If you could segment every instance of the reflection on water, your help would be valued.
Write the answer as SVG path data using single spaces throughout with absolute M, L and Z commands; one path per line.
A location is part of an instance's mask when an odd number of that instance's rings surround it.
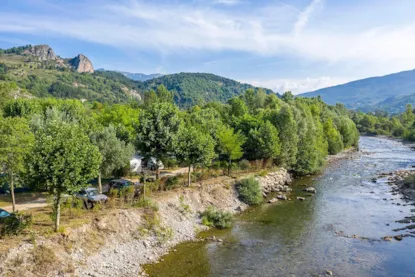
M 388 185 L 380 180 L 376 183 L 369 181 L 379 173 L 407 167 L 415 163 L 415 155 L 410 149 L 398 142 L 374 137 L 362 137 L 360 143 L 361 155 L 357 155 L 355 159 L 338 161 L 328 167 L 323 174 L 294 181 L 292 200 L 298 195 L 308 198 L 303 202 L 294 201 L 280 202 L 272 205 L 266 204 L 253 208 L 237 217 L 234 227 L 224 231 L 210 230 L 207 235 L 214 235 L 225 240 L 225 243 L 186 243 L 179 246 L 177 251 L 164 257 L 166 262 L 146 267 L 147 272 L 152 276 L 306 276 L 325 273 L 329 268 L 336 276 L 415 276 L 415 238 L 406 238 L 400 242 L 384 242 L 379 238 L 389 235 L 397 235 L 392 230 L 403 226 L 395 221 L 409 215 L 414 206 L 395 205 L 391 202 L 404 204 L 398 195 L 393 196 Z M 317 190 L 317 195 L 309 197 L 303 192 L 304 184 L 313 185 Z M 336 235 L 341 230 L 346 235 L 354 235 L 368 239 L 354 239 Z

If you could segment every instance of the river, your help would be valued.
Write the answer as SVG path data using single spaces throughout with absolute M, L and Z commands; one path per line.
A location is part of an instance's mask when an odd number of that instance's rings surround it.
M 225 242 L 204 242 L 184 243 L 176 247 L 176 251 L 165 256 L 163 262 L 145 267 L 148 274 L 155 277 L 175 276 L 239 276 L 305 276 L 324 275 L 328 269 L 336 276 L 415 276 L 415 238 L 407 237 L 400 241 L 384 241 L 380 239 L 385 236 L 404 234 L 408 231 L 394 232 L 393 229 L 402 228 L 403 224 L 395 222 L 415 213 L 415 207 L 401 200 L 399 195 L 392 195 L 389 185 L 381 178 L 375 183 L 370 180 L 381 172 L 386 172 L 415 165 L 415 153 L 408 147 L 399 142 L 382 138 L 370 137 L 360 137 L 360 153 L 351 159 L 339 160 L 329 165 L 322 174 L 295 180 L 292 185 L 293 189 L 292 200 L 297 196 L 305 196 L 307 200 L 300 202 L 295 200 L 261 205 L 250 209 L 236 217 L 233 228 L 226 230 L 209 230 L 200 236 L 216 236 Z M 318 192 L 313 196 L 308 196 L 303 190 L 305 184 L 315 187 Z

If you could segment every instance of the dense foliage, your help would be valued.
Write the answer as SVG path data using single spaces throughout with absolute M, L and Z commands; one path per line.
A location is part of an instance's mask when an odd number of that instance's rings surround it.
M 201 212 L 202 224 L 203 224 L 210 227 L 215 227 L 219 229 L 231 228 L 232 224 L 232 215 L 231 213 L 219 210 L 213 207 L 209 207 L 207 210 L 202 213 Z
M 263 198 L 262 194 L 262 190 L 260 186 L 258 181 L 255 178 L 251 177 L 252 178 L 243 179 L 236 187 L 238 191 L 239 195 L 239 198 L 245 203 L 249 205 L 256 205 L 261 203 Z
M 179 73 L 164 76 L 146 81 L 138 85 L 143 92 L 151 89 L 155 90 L 158 86 L 162 85 L 174 93 L 174 99 L 177 104 L 182 107 L 190 107 L 197 104 L 201 105 L 213 101 L 224 102 L 235 96 L 242 95 L 248 89 L 253 87 L 247 84 L 243 84 L 236 81 L 212 74 L 202 73 Z
M 403 138 L 411 141 L 415 141 L 415 118 L 414 111 L 412 105 L 408 104 L 404 112 L 390 116 L 386 112 L 377 110 L 373 113 L 368 113 L 356 112 L 352 114 L 352 118 L 360 132 L 365 134 L 372 135 L 383 135 Z

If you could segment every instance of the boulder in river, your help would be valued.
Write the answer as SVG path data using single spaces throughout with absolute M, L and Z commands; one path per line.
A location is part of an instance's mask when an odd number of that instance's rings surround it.
M 268 204 L 269 203 L 271 204 L 276 202 L 279 200 L 277 198 L 273 198 L 273 199 L 268 200 Z
M 275 197 L 279 200 L 287 200 L 288 199 L 286 195 L 278 195 Z
M 297 200 L 302 201 L 306 200 L 305 199 L 304 197 L 297 197 Z
M 316 193 L 316 189 L 312 187 L 308 187 L 304 190 L 307 192 L 312 193 Z

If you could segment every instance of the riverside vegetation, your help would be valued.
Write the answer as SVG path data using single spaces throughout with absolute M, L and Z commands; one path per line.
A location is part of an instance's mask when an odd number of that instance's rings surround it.
M 357 127 L 360 133 L 371 135 L 382 135 L 400 138 L 410 141 L 415 141 L 415 117 L 414 110 L 411 104 L 407 104 L 404 112 L 397 114 L 390 115 L 384 111 L 378 110 L 372 113 L 353 112 L 351 116 Z
M 228 176 L 238 166 L 243 167 L 250 161 L 261 161 L 263 169 L 269 166 L 281 166 L 298 175 L 313 174 L 321 169 L 328 154 L 335 154 L 343 149 L 357 145 L 359 134 L 346 109 L 341 105 L 329 106 L 318 99 L 295 98 L 288 92 L 280 99 L 275 94 L 268 95 L 262 90 L 248 89 L 243 95 L 231 99 L 225 104 L 214 102 L 181 110 L 174 104 L 173 94 L 163 86 L 159 86 L 156 92 L 146 93 L 142 102 L 123 105 L 112 105 L 97 103 L 83 103 L 77 100 L 39 99 L 12 99 L 13 84 L 1 83 L 0 92 L 3 100 L 0 104 L 2 114 L 1 119 L 0 162 L 8 180 L 14 205 L 14 187 L 25 184 L 40 190 L 46 190 L 53 198 L 55 230 L 59 230 L 60 208 L 63 194 L 72 194 L 86 187 L 89 180 L 103 176 L 124 175 L 128 173 L 128 163 L 135 150 L 147 158 L 152 157 L 170 166 L 181 165 L 191 168 L 208 169 L 223 169 Z M 257 203 L 259 198 L 255 196 L 247 202 Z M 187 185 L 191 185 L 191 175 L 189 169 Z M 156 167 L 156 179 L 161 171 Z M 250 190 L 248 185 L 242 191 Z

